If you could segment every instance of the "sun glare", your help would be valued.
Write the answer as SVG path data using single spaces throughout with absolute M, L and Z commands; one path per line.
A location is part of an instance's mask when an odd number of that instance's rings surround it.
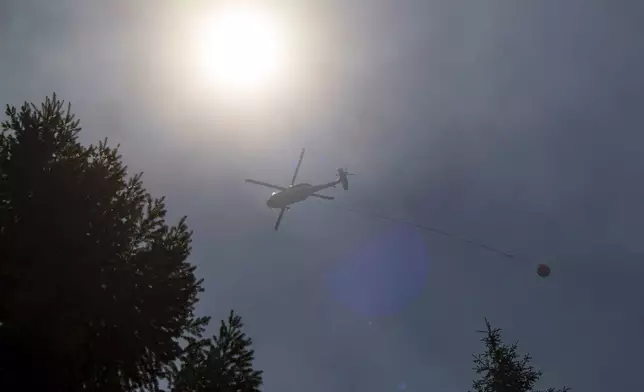
M 281 26 L 273 19 L 269 13 L 251 7 L 231 8 L 217 12 L 215 16 L 205 21 L 199 32 L 199 45 L 198 54 L 205 71 L 219 87 L 224 87 L 229 93 L 260 89 L 277 82 L 279 75 L 284 69 L 286 58 L 286 38 Z

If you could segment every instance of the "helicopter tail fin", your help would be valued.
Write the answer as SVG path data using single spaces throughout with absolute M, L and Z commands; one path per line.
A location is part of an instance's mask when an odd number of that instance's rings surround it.
M 339 168 L 338 170 L 337 168 L 338 176 L 338 182 L 341 183 L 344 190 L 348 190 L 349 188 L 348 176 L 354 174 L 352 173 L 348 173 L 346 169 Z

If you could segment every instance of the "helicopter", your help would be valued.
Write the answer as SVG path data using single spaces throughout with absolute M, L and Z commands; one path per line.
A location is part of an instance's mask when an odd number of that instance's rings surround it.
M 334 188 L 340 183 L 345 191 L 349 189 L 348 176 L 353 174 L 342 168 L 337 169 L 337 177 L 335 181 L 317 185 L 313 185 L 308 183 L 301 183 L 295 184 L 296 179 L 306 150 L 303 148 L 300 155 L 290 186 L 285 187 L 251 179 L 245 179 L 245 182 L 263 186 L 277 190 L 270 197 L 266 203 L 268 207 L 280 210 L 274 229 L 278 230 L 285 211 L 290 209 L 290 205 L 306 200 L 310 197 L 314 197 L 326 200 L 334 200 L 335 197 L 318 194 L 319 191 L 329 188 Z

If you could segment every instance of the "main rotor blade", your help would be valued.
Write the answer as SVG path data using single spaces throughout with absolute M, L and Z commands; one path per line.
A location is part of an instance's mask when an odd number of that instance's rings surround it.
M 280 213 L 279 214 L 275 225 L 274 228 L 277 231 L 279 227 L 283 216 L 286 210 L 287 209 L 281 209 Z
M 295 181 L 299 171 L 303 158 L 305 151 L 305 149 L 303 148 L 300 155 L 298 163 L 295 170 L 294 174 L 292 178 L 291 185 L 294 185 Z
M 311 194 L 311 196 L 327 200 L 334 200 L 334 197 L 330 196 L 323 195 L 317 194 L 313 193 L 315 194 Z
M 279 190 L 284 190 L 287 188 L 268 183 L 254 180 L 250 179 L 245 179 L 245 182 L 263 186 Z

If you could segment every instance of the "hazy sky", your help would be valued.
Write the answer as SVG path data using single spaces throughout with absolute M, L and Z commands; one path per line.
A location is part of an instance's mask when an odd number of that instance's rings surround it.
M 207 286 L 198 310 L 219 320 L 233 307 L 243 316 L 256 347 L 257 366 L 265 371 L 265 391 L 347 392 L 352 391 L 467 391 L 473 377 L 471 354 L 483 348 L 476 333 L 486 317 L 533 354 L 535 365 L 545 370 L 542 387 L 569 385 L 578 391 L 636 390 L 640 385 L 641 353 L 644 349 L 644 285 L 644 206 L 643 102 L 644 2 L 620 0 L 467 1 L 463 0 L 274 0 L 274 8 L 288 17 L 300 45 L 290 78 L 274 94 L 241 106 L 207 90 L 186 54 L 185 27 L 208 6 L 208 1 L 130 0 L 0 0 L 0 103 L 39 101 L 53 92 L 71 103 L 85 128 L 82 138 L 87 143 L 106 137 L 122 146 L 123 157 L 133 171 L 144 171 L 145 186 L 156 195 L 166 195 L 173 219 L 186 213 L 195 232 L 192 258 Z M 332 180 L 336 167 L 345 166 L 355 173 L 350 191 L 332 190 L 334 205 L 363 209 L 442 228 L 527 257 L 514 261 L 402 225 L 324 207 L 318 201 L 307 201 L 286 214 L 280 233 L 272 230 L 276 214 L 264 205 L 270 190 L 243 183 L 246 176 L 287 185 L 302 146 L 308 149 L 299 178 L 313 182 Z M 548 261 L 554 274 L 546 280 L 535 276 L 536 263 Z

